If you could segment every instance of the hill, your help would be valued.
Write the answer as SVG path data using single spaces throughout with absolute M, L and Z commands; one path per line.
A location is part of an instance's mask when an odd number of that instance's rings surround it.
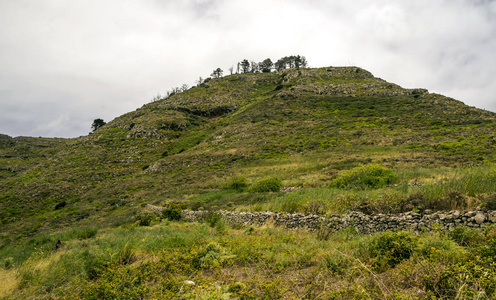
M 406 89 L 373 76 L 370 72 L 356 67 L 286 69 L 278 72 L 237 74 L 209 80 L 182 92 L 154 101 L 111 121 L 88 136 L 72 139 L 60 139 L 0 136 L 0 298 L 107 299 L 165 298 L 190 299 L 337 299 L 455 298 L 494 297 L 496 292 L 495 226 L 479 229 L 459 227 L 451 232 L 436 232 L 436 220 L 428 221 L 434 232 L 389 232 L 363 235 L 352 225 L 334 234 L 321 225 L 315 232 L 286 230 L 265 225 L 261 227 L 228 223 L 216 210 L 316 213 L 326 220 L 334 220 L 327 214 L 342 214 L 357 210 L 367 214 L 408 212 L 402 218 L 426 216 L 452 217 L 477 227 L 483 213 L 422 214 L 428 210 L 496 209 L 496 113 L 467 106 L 459 101 L 421 89 Z M 184 223 L 177 220 L 184 208 L 207 211 L 200 223 Z M 159 217 L 147 211 L 147 204 L 166 206 L 165 212 Z
M 0 202 L 0 215 L 3 236 L 11 236 L 11 231 L 24 236 L 79 221 L 113 223 L 129 222 L 143 203 L 158 204 L 184 201 L 189 207 L 253 209 L 254 204 L 259 209 L 269 202 L 288 195 L 268 195 L 257 193 L 236 193 L 222 188 L 237 176 L 245 177 L 249 184 L 265 177 L 279 177 L 284 187 L 305 189 L 326 187 L 339 172 L 368 164 L 376 164 L 395 169 L 401 176 L 399 185 L 413 182 L 430 183 L 447 174 L 441 171 L 463 166 L 488 165 L 494 163 L 496 114 L 464 105 L 459 101 L 419 89 L 405 89 L 376 77 L 367 71 L 356 67 L 328 68 L 316 69 L 291 69 L 280 72 L 232 75 L 212 80 L 170 97 L 153 102 L 115 119 L 91 135 L 75 139 L 13 138 L 1 135 L 0 144 L 1 173 Z M 335 198 L 335 191 L 318 197 L 328 202 Z M 404 198 L 416 191 L 406 188 Z

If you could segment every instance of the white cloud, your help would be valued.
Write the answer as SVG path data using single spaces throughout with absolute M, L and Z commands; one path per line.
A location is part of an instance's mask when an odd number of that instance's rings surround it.
M 192 85 L 199 76 L 206 77 L 217 67 L 228 69 L 244 58 L 260 61 L 268 57 L 274 60 L 286 55 L 299 54 L 305 55 L 313 67 L 332 65 L 356 65 L 367 69 L 377 76 L 407 87 L 423 87 L 463 101 L 467 104 L 496 111 L 496 80 L 492 74 L 496 66 L 496 1 L 488 0 L 395 1 L 391 0 L 366 1 L 292 0 L 288 1 L 236 0 L 131 1 L 99 0 L 76 1 L 54 0 L 26 1 L 0 1 L 0 122 L 0 132 L 12 135 L 75 136 L 87 134 L 94 118 L 103 117 L 106 121 L 141 106 L 158 93 L 183 83 Z

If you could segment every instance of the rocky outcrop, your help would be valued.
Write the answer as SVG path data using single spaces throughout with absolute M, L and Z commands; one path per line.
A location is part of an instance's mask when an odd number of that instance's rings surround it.
M 463 212 L 459 211 L 453 211 L 445 212 L 441 211 L 435 212 L 427 210 L 421 213 L 409 212 L 398 214 L 385 214 L 369 215 L 359 212 L 353 212 L 343 215 L 330 215 L 324 216 L 313 214 L 261 212 L 241 212 L 219 211 L 225 221 L 232 224 L 243 225 L 255 225 L 260 226 L 266 224 L 270 224 L 292 229 L 297 228 L 312 230 L 327 228 L 332 231 L 336 231 L 350 227 L 354 227 L 359 233 L 371 233 L 383 231 L 387 231 L 412 230 L 417 232 L 435 230 L 452 230 L 458 226 L 465 226 L 475 228 L 484 228 L 496 222 L 496 211 L 489 211 L 475 210 Z M 196 211 L 184 210 L 182 213 L 183 220 L 192 222 L 201 221 L 204 216 L 210 212 L 204 211 Z M 160 207 L 149 205 L 147 206 L 152 210 L 159 213 L 164 209 Z
M 396 85 L 385 82 L 381 82 L 377 83 L 366 84 L 356 83 L 347 83 L 335 84 L 331 83 L 322 85 L 308 84 L 293 87 L 291 91 L 283 91 L 276 96 L 283 99 L 289 98 L 288 93 L 294 97 L 296 97 L 293 92 L 295 91 L 302 92 L 308 92 L 322 95 L 345 96 L 351 97 L 364 96 L 387 96 L 410 95 L 418 96 L 430 93 L 425 89 L 404 89 Z

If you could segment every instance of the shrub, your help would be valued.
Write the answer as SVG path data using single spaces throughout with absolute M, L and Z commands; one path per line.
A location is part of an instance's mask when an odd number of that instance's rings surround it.
M 282 182 L 280 179 L 273 177 L 269 178 L 265 178 L 260 180 L 256 182 L 250 186 L 249 191 L 254 192 L 278 192 L 282 186 Z
M 229 189 L 241 191 L 245 189 L 248 185 L 248 183 L 246 177 L 239 175 L 240 176 L 235 176 L 230 179 L 226 185 L 226 189 Z
M 420 191 L 414 194 L 409 195 L 402 206 L 406 207 L 414 207 L 420 210 L 428 209 L 437 210 L 462 210 L 466 209 L 469 205 L 469 199 L 458 191 L 456 190 L 444 190 L 441 195 L 436 195 L 432 193 L 426 194 Z
M 487 209 L 492 210 L 496 210 L 496 193 L 492 193 L 485 195 L 481 195 L 481 206 Z
M 164 218 L 170 221 L 179 220 L 182 218 L 182 210 L 179 208 L 167 208 L 162 211 L 163 218 Z
M 419 254 L 427 258 L 431 261 L 439 261 L 445 263 L 454 263 L 464 261 L 467 256 L 467 251 L 465 248 L 458 245 L 452 240 L 448 238 L 444 235 L 437 233 L 430 233 L 422 236 L 419 242 L 419 245 L 416 251 Z
M 318 230 L 317 229 L 317 234 L 316 236 L 317 240 L 322 241 L 328 240 L 332 233 L 333 232 L 331 228 L 328 223 L 329 223 L 328 218 L 326 217 L 322 219 L 321 219 Z
M 408 259 L 412 254 L 415 247 L 415 242 L 411 236 L 411 235 L 406 232 L 384 232 L 374 236 L 370 246 L 371 256 L 376 259 L 373 264 L 375 270 L 379 271 L 383 271 L 395 266 L 404 260 Z
M 124 265 L 130 264 L 134 262 L 136 258 L 135 251 L 132 245 L 128 243 L 126 243 L 126 244 L 117 254 L 117 263 Z
M 182 218 L 182 213 L 183 205 L 176 203 L 172 203 L 166 208 L 162 211 L 162 217 L 170 221 L 179 220 Z
M 221 266 L 226 260 L 235 257 L 227 253 L 221 246 L 216 243 L 209 243 L 206 247 L 198 252 L 195 256 L 192 261 L 192 266 L 197 269 L 204 269 L 217 268 Z
M 324 263 L 323 263 L 326 269 L 328 270 L 333 274 L 341 275 L 345 274 L 347 270 L 352 264 L 348 258 L 344 256 L 337 253 L 332 253 L 332 255 L 328 255 L 325 259 Z
M 236 282 L 232 284 L 231 284 L 228 289 L 228 292 L 236 294 L 245 289 L 246 289 L 246 285 L 244 283 L 240 282 Z
M 338 175 L 331 182 L 332 187 L 348 189 L 365 189 L 369 188 L 371 189 L 384 187 L 397 181 L 398 177 L 394 170 L 389 169 L 376 164 L 370 164 L 354 168 L 343 172 Z
M 466 247 L 474 247 L 482 243 L 484 239 L 484 237 L 480 231 L 475 229 L 461 226 L 457 226 L 454 230 L 447 233 L 448 237 L 461 246 Z
M 440 280 L 426 287 L 435 292 L 436 298 L 441 299 L 494 299 L 496 288 L 496 273 L 494 267 L 491 267 L 489 263 L 482 263 L 470 260 L 451 265 L 445 269 Z
M 460 192 L 455 190 L 451 190 L 449 191 L 448 191 L 446 196 L 442 198 L 439 204 L 439 209 L 443 210 L 466 209 L 468 205 L 468 202 L 467 197 Z
M 493 224 L 484 230 L 485 244 L 480 247 L 480 252 L 483 257 L 495 258 L 496 254 L 496 225 Z
M 216 231 L 220 234 L 224 234 L 227 229 L 227 227 L 226 223 L 223 218 L 221 218 L 215 223 L 214 227 Z
M 154 215 L 152 214 L 148 214 L 141 216 L 141 218 L 139 220 L 139 226 L 149 226 L 153 220 L 154 219 Z

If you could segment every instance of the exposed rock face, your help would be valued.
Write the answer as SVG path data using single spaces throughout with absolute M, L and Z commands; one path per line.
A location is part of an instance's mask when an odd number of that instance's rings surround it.
M 475 228 L 484 228 L 496 222 L 496 211 L 472 211 L 462 212 L 458 211 L 442 212 L 435 212 L 427 211 L 423 213 L 410 212 L 392 215 L 379 214 L 375 215 L 367 215 L 360 212 L 353 212 L 343 215 L 333 215 L 323 216 L 312 214 L 261 212 L 241 212 L 219 211 L 225 221 L 232 224 L 247 225 L 256 225 L 271 224 L 288 228 L 298 228 L 312 230 L 317 230 L 323 226 L 328 228 L 332 231 L 336 231 L 347 228 L 351 226 L 361 233 L 371 233 L 385 231 L 411 230 L 416 231 L 445 230 L 452 230 L 457 226 L 465 226 Z M 205 211 L 194 211 L 184 210 L 182 213 L 183 220 L 192 222 L 200 221 L 203 216 L 209 212 Z M 161 208 L 148 205 L 152 209 L 160 213 Z

